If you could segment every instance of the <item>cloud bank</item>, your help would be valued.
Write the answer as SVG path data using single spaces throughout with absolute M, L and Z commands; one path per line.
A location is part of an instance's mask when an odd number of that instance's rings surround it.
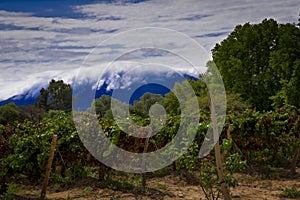
M 72 83 L 80 68 L 84 67 L 86 71 L 86 76 L 97 78 L 93 72 L 94 67 L 104 66 L 111 61 L 112 56 L 118 57 L 124 48 L 126 49 L 138 39 L 134 35 L 127 38 L 125 43 L 121 41 L 106 45 L 98 45 L 111 37 L 128 30 L 144 27 L 155 27 L 171 29 L 187 35 L 196 41 L 206 50 L 208 55 L 215 44 L 221 42 L 234 28 L 238 24 L 242 24 L 246 22 L 257 23 L 266 18 L 273 18 L 281 23 L 297 23 L 300 4 L 298 0 L 289 0 L 285 1 L 277 0 L 272 1 L 266 0 L 243 1 L 237 0 L 224 1 L 220 0 L 208 1 L 189 0 L 185 1 L 174 0 L 159 1 L 155 0 L 139 1 L 134 3 L 130 1 L 92 1 L 88 4 L 76 4 L 64 5 L 64 10 L 58 9 L 50 15 L 41 15 L 41 10 L 33 5 L 30 11 L 19 9 L 7 9 L 7 4 L 0 3 L 0 97 L 1 101 L 14 95 L 21 94 L 33 88 L 43 87 L 52 79 L 62 79 L 66 82 Z M 175 70 L 184 73 L 195 75 L 194 71 L 183 63 L 177 62 L 178 58 L 163 50 L 131 52 L 119 59 L 124 66 L 119 65 L 111 70 L 118 72 L 127 70 L 125 61 L 135 61 L 142 57 L 151 57 L 151 61 L 158 63 L 168 58 L 169 65 L 173 66 Z M 164 43 L 166 49 L 172 48 L 175 52 L 197 56 L 193 50 L 178 40 L 176 43 Z M 99 49 L 101 60 L 90 58 L 88 64 L 85 61 L 94 48 Z M 114 83 L 109 87 L 116 87 L 116 74 L 112 73 L 110 82 Z M 161 41 L 166 41 L 169 36 L 160 34 Z M 128 77 L 122 81 L 129 83 L 134 80 Z M 25 3 L 18 2 L 20 7 Z M 12 1 L 11 5 L 17 2 Z M 53 1 L 53 5 L 58 3 Z M 68 15 L 63 13 L 71 13 Z

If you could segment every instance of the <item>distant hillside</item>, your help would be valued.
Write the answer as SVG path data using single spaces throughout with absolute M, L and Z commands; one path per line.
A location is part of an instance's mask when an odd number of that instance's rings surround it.
M 9 98 L 5 100 L 1 101 L 0 102 L 0 106 L 6 105 L 7 104 L 11 102 L 14 102 L 16 106 L 29 105 L 35 103 L 36 101 L 37 96 L 29 96 L 28 93 L 23 93 L 25 94 L 16 95 Z
M 40 88 L 35 87 L 22 94 L 16 95 L 15 95 L 5 100 L 1 101 L 0 102 L 0 106 L 2 106 L 8 103 L 13 102 L 18 106 L 34 104 L 37 100 L 35 99 L 39 96 L 39 92 L 42 87 Z M 143 86 L 139 88 L 134 92 L 129 101 L 130 104 L 133 104 L 135 100 L 139 100 L 139 99 L 144 93 L 149 92 L 151 93 L 164 95 L 170 91 L 169 89 L 158 84 L 152 83 L 150 84 L 146 84 Z M 108 85 L 105 82 L 101 87 L 96 90 L 95 94 L 95 98 L 99 98 L 102 95 L 107 95 L 111 96 L 113 92 L 113 90 L 107 90 Z M 194 77 L 186 74 L 182 75 L 186 78 L 188 78 L 196 80 L 197 78 Z M 122 101 L 125 99 L 118 99 Z M 171 84 L 174 85 L 174 83 Z

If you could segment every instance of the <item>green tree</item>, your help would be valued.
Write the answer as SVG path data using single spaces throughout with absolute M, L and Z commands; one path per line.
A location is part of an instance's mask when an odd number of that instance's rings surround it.
M 260 110 L 267 110 L 271 108 L 272 101 L 268 98 L 274 95 L 280 90 L 280 84 L 277 80 L 277 74 L 272 68 L 269 63 L 271 52 L 275 50 L 278 46 L 279 28 L 279 24 L 274 19 L 264 19 L 261 23 L 252 25 L 253 24 L 247 23 L 242 26 L 238 25 L 230 35 L 223 41 L 215 46 L 212 51 L 213 55 L 213 59 L 217 66 L 221 74 L 227 91 L 238 93 L 240 93 L 242 98 L 249 100 L 249 102 Z
M 21 112 L 19 108 L 13 103 L 12 102 L 0 107 L 0 124 L 5 124 L 20 120 L 21 116 Z
M 295 106 L 299 108 L 300 106 L 299 98 L 300 94 L 299 90 L 300 86 L 300 32 L 300 28 L 292 24 L 284 24 L 279 27 L 278 33 L 277 48 L 271 53 L 270 60 L 270 64 L 277 77 L 276 81 L 280 83 L 281 88 L 272 99 L 274 100 L 273 106 L 280 107 L 286 105 L 291 105 Z
M 19 108 L 21 112 L 22 120 L 29 119 L 27 120 L 34 121 L 41 121 L 45 113 L 45 110 L 36 106 L 37 105 L 32 104 L 30 105 L 20 106 Z
M 94 111 L 102 117 L 104 117 L 106 113 L 110 111 L 111 109 L 111 97 L 107 95 L 102 95 L 102 96 L 94 100 L 95 109 L 96 110 Z
M 71 84 L 66 84 L 61 80 L 56 81 L 52 79 L 49 84 L 48 88 L 46 89 L 42 88 L 40 91 L 40 95 L 37 99 L 37 106 L 44 109 L 45 111 L 54 110 L 61 110 L 66 112 L 70 112 L 72 109 L 72 89 L 70 85 Z
M 178 100 L 178 98 L 173 91 L 177 91 L 177 95 L 180 96 L 185 97 L 183 96 L 189 97 L 193 97 L 191 96 L 195 95 L 199 98 L 198 99 L 199 108 L 203 110 L 209 110 L 207 91 L 208 91 L 207 87 L 204 81 L 203 80 L 203 75 L 199 75 L 199 79 L 196 80 L 187 78 L 186 80 L 181 83 L 175 83 L 174 88 L 168 93 L 165 96 L 162 103 L 163 105 L 166 109 L 169 114 L 174 115 L 180 115 L 181 113 L 181 109 L 180 104 Z M 190 85 L 193 90 L 194 94 L 188 94 L 186 93 L 188 85 Z
M 239 93 L 243 99 L 247 100 L 255 107 L 259 110 L 271 110 L 272 104 L 279 107 L 285 104 L 289 104 L 298 107 L 300 104 L 298 99 L 299 95 L 300 75 L 299 69 L 300 63 L 300 28 L 295 24 L 278 24 L 274 19 L 264 19 L 261 23 L 252 25 L 253 24 L 247 23 L 242 26 L 238 25 L 230 35 L 223 41 L 215 46 L 212 51 L 213 55 L 213 59 L 222 75 L 225 84 L 226 90 L 235 93 Z
M 160 102 L 164 99 L 163 98 L 160 94 L 154 94 L 147 92 L 141 96 L 140 100 L 138 102 L 137 100 L 135 101 L 133 106 L 132 111 L 139 115 L 146 116 L 148 116 L 148 113 L 151 106 L 156 103 L 162 103 Z
M 179 102 L 175 94 L 171 91 L 170 92 L 166 94 L 164 100 L 163 98 L 163 103 L 162 103 L 163 105 L 166 109 L 167 113 L 171 114 L 172 115 L 180 115 L 181 111 Z

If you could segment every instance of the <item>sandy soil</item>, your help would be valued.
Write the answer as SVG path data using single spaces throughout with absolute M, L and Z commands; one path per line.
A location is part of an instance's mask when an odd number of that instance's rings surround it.
M 58 188 L 53 185 L 49 186 L 46 197 L 52 200 L 66 199 L 87 200 L 105 199 L 114 200 L 120 199 L 131 200 L 144 199 L 142 200 L 159 199 L 167 200 L 176 199 L 181 199 L 194 200 L 205 199 L 204 193 L 202 191 L 199 184 L 193 184 L 189 183 L 181 177 L 173 174 L 169 174 L 161 177 L 155 177 L 147 179 L 147 186 L 145 190 L 140 187 L 138 182 L 134 184 L 133 188 L 129 189 L 121 185 L 115 190 L 107 189 L 95 179 L 89 178 L 79 181 L 70 187 Z M 237 174 L 233 175 L 238 179 L 239 186 L 231 189 L 233 199 L 250 200 L 274 200 L 289 199 L 282 197 L 282 193 L 285 188 L 290 188 L 294 186 L 300 190 L 300 169 L 298 169 L 296 175 L 287 175 L 280 171 L 275 173 L 270 177 L 265 177 L 261 175 L 253 174 Z M 40 192 L 40 186 L 19 185 L 22 188 L 14 198 L 17 199 L 38 199 Z

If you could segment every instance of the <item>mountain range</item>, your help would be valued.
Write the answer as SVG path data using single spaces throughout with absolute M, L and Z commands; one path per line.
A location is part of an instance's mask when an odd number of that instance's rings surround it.
M 40 93 L 38 92 L 44 87 L 35 87 L 21 94 L 15 95 L 5 100 L 0 101 L 0 106 L 6 105 L 7 104 L 11 102 L 18 106 L 21 106 L 33 104 L 37 101 L 37 97 L 38 97 Z M 133 104 L 135 100 L 139 100 L 142 95 L 147 92 L 153 93 L 156 94 L 160 94 L 163 96 L 169 92 L 170 92 L 170 89 L 166 87 L 159 84 L 153 83 L 148 83 L 136 89 L 133 93 L 129 100 L 129 104 Z M 108 89 L 109 85 L 105 81 L 103 84 L 94 91 L 95 98 L 98 98 L 103 95 L 107 95 L 112 96 L 114 90 L 112 89 Z M 183 77 L 185 78 L 189 78 L 194 80 L 198 80 L 195 77 L 184 73 Z M 172 83 L 169 84 L 174 87 L 175 82 L 174 80 L 171 80 Z M 127 100 L 121 97 L 118 99 L 124 102 Z M 71 85 L 73 89 L 73 85 L 71 84 Z M 47 84 L 43 84 L 41 85 L 45 85 Z M 89 87 L 91 86 L 87 86 L 85 87 Z

